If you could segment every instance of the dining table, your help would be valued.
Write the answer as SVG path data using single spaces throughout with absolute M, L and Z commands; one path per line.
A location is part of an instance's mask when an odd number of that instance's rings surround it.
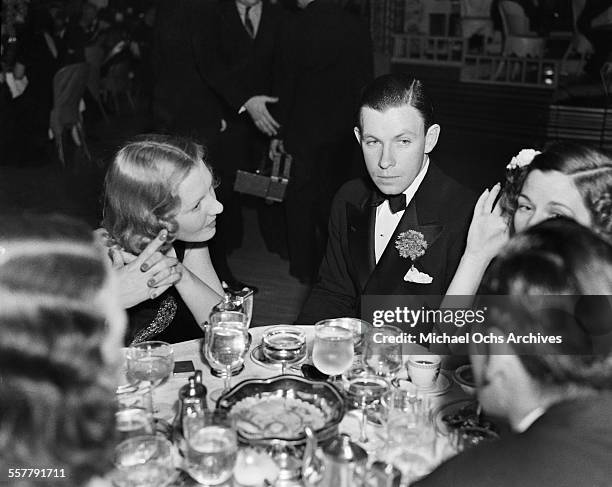
M 250 328 L 249 332 L 252 338 L 249 350 L 245 355 L 244 368 L 240 373 L 232 377 L 231 385 L 235 386 L 246 379 L 266 379 L 280 375 L 280 365 L 267 363 L 258 360 L 257 347 L 261 346 L 263 336 L 272 325 Z M 179 389 L 188 383 L 188 379 L 192 373 L 174 373 L 166 382 L 155 389 L 153 395 L 157 418 L 171 424 L 177 412 Z M 202 382 L 209 392 L 223 387 L 223 379 L 213 375 L 209 366 L 202 358 L 200 340 L 192 340 L 173 344 L 174 361 L 192 361 L 195 369 L 202 371 Z M 452 377 L 452 371 L 444 370 L 439 374 L 441 386 L 427 394 L 432 415 L 450 404 L 466 404 L 476 399 L 462 390 Z M 339 426 L 339 433 L 347 433 L 353 441 L 357 442 L 361 426 L 361 411 L 348 405 L 346 414 Z M 385 428 L 368 421 L 367 434 L 374 438 L 379 438 L 379 442 L 374 441 L 367 445 L 360 445 L 367 450 L 371 461 L 382 460 L 381 453 L 384 449 L 380 448 L 381 442 L 384 442 Z M 455 453 L 451 438 L 439 431 L 430 465 L 436 465 Z M 395 379 L 407 381 L 406 362 L 409 355 L 428 353 L 425 348 L 417 344 L 403 344 L 404 365 Z M 311 363 L 312 347 L 314 342 L 315 326 L 294 325 L 305 331 L 308 349 L 306 363 Z M 302 375 L 300 366 L 286 368 L 285 374 Z M 214 410 L 216 405 L 208 396 L 208 410 Z M 356 361 L 361 360 L 357 354 Z

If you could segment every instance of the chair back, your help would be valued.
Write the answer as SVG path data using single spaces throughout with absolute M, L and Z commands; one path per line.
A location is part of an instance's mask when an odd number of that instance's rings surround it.
M 87 63 L 76 63 L 64 67 L 59 70 L 54 77 L 53 84 L 54 100 L 51 115 L 51 127 L 55 134 L 57 129 L 61 132 L 62 128 L 67 125 L 71 125 L 80 121 L 79 103 L 83 96 L 87 86 L 89 67 Z
M 85 57 L 86 61 L 89 66 L 89 74 L 87 86 L 92 96 L 97 100 L 100 95 L 100 70 L 105 56 L 104 51 L 100 46 L 93 45 L 85 48 Z
M 110 66 L 107 74 L 103 81 L 104 87 L 107 90 L 112 93 L 124 93 L 129 91 L 131 86 L 131 80 L 130 76 L 131 68 L 129 62 L 120 62 Z
M 584 8 L 586 4 L 586 0 L 572 0 L 571 3 L 572 13 L 573 27 L 575 32 L 577 29 L 577 22 L 578 18 L 584 9 Z
M 529 20 L 522 6 L 513 1 L 501 1 L 499 4 L 499 9 L 504 33 L 504 37 L 513 36 L 526 36 L 530 35 Z
M 462 18 L 470 17 L 485 18 L 490 18 L 490 12 L 491 8 L 492 0 L 460 0 L 460 12 Z

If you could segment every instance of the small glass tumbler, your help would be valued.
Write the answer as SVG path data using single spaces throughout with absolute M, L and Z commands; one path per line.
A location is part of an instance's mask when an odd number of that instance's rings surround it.
M 186 468 L 189 473 L 198 483 L 209 486 L 218 485 L 228 481 L 232 476 L 238 449 L 236 430 L 233 418 L 223 413 L 216 411 L 201 411 L 196 414 L 188 416 L 183 420 L 183 428 L 187 446 L 187 450 L 185 454 Z
M 264 357 L 271 363 L 281 363 L 281 375 L 285 374 L 287 365 L 301 362 L 305 357 L 307 353 L 306 336 L 305 332 L 296 326 L 285 325 L 273 326 L 265 332 L 262 341 L 262 349 Z
M 112 483 L 117 487 L 165 487 L 171 484 L 178 476 L 178 469 L 176 471 L 173 450 L 173 445 L 163 437 L 147 435 L 130 438 L 118 444 L 114 452 L 114 461 L 115 469 L 111 474 Z
M 120 386 L 116 392 L 117 407 L 116 418 L 116 428 L 122 441 L 131 437 L 145 435 L 154 433 L 154 425 L 151 386 L 145 382 L 140 384 L 128 384 Z

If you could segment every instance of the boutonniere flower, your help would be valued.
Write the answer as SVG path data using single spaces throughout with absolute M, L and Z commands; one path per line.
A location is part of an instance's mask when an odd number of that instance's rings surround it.
M 532 149 L 522 149 L 518 154 L 511 159 L 510 163 L 507 164 L 506 169 L 511 170 L 524 167 L 529 165 L 537 155 L 542 152 Z
M 398 251 L 400 256 L 404 258 L 409 258 L 412 262 L 412 266 L 404 277 L 404 281 L 424 284 L 428 284 L 432 282 L 433 278 L 427 274 L 419 271 L 414 265 L 414 261 L 421 257 L 425 254 L 428 247 L 428 243 L 422 233 L 414 230 L 409 230 L 399 234 L 395 242 L 395 246 Z

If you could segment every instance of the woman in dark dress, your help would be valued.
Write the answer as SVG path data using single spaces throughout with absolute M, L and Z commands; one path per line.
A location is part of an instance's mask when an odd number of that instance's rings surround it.
M 106 175 L 103 225 L 114 245 L 113 260 L 118 271 L 124 298 L 136 296 L 125 301 L 130 320 L 127 342 L 137 342 L 154 339 L 172 343 L 201 337 L 203 333 L 198 324 L 206 321 L 212 307 L 220 301 L 223 289 L 211 262 L 206 242 L 214 236 L 216 216 L 224 209 L 215 196 L 213 176 L 206 162 L 203 148 L 192 142 L 168 136 L 148 135 L 127 144 L 118 152 Z

